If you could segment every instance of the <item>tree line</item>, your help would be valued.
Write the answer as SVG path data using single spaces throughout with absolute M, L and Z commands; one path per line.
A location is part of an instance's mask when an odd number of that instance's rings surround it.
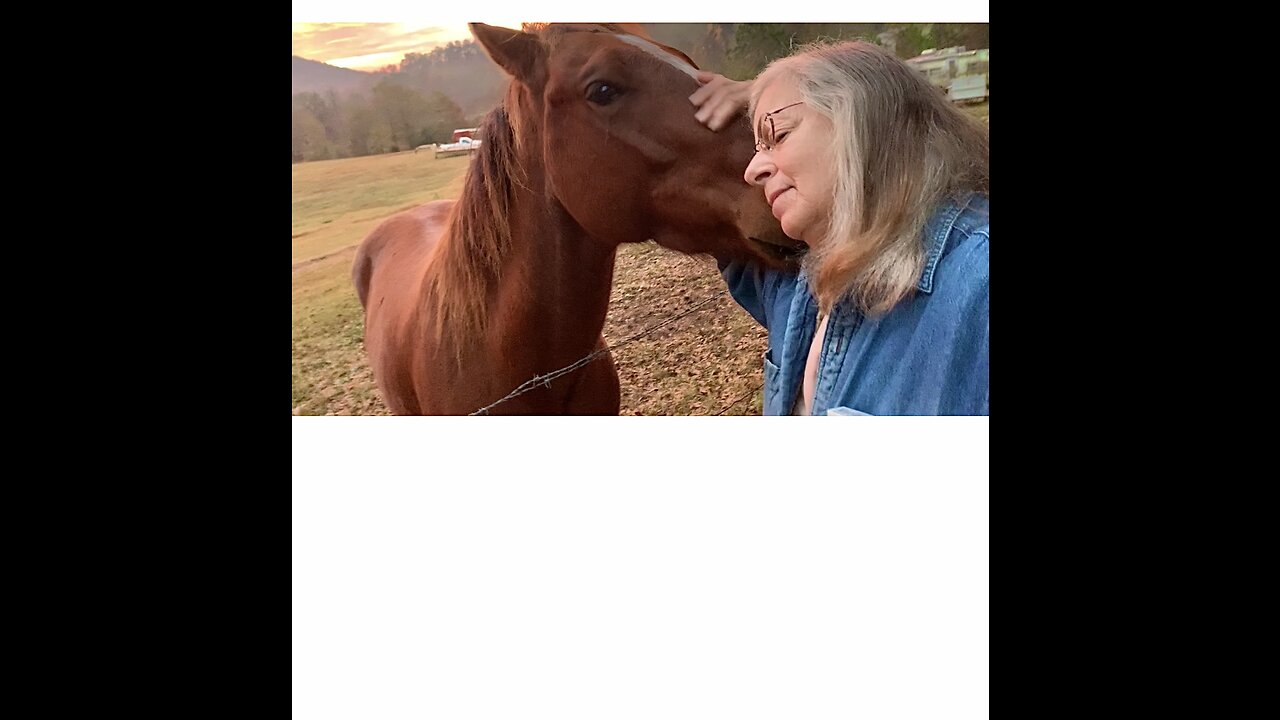
M 367 155 L 406 150 L 425 144 L 451 141 L 453 129 L 475 125 L 483 114 L 499 102 L 508 79 L 473 40 L 451 42 L 428 53 L 410 53 L 397 65 L 387 66 L 375 73 L 377 82 L 368 93 L 300 93 L 293 96 L 293 162 Z M 890 48 L 898 57 L 911 58 L 926 49 L 962 45 L 972 49 L 989 47 L 989 24 L 785 23 L 653 23 L 644 26 L 654 39 L 683 51 L 700 67 L 738 80 L 753 77 L 771 61 L 790 54 L 800 46 L 816 41 L 862 39 Z
M 324 94 L 309 92 L 293 95 L 292 154 L 293 162 L 367 155 L 401 151 L 429 143 L 450 141 L 453 129 L 464 126 L 466 121 L 463 112 L 452 99 L 437 90 L 427 95 L 389 80 L 381 80 L 368 95 L 358 93 L 343 95 L 330 91 Z
M 292 157 L 294 162 L 376 154 L 411 149 L 423 144 L 451 142 L 453 129 L 474 126 L 485 112 L 498 103 L 507 78 L 473 40 L 451 42 L 428 53 L 408 53 L 398 65 L 387 66 L 374 73 L 375 83 L 369 92 L 339 93 L 332 91 L 324 93 L 306 92 L 293 95 Z
M 789 55 L 801 46 L 818 41 L 863 40 L 885 47 L 904 59 L 915 57 L 925 49 L 964 46 L 970 49 L 989 48 L 989 23 L 943 23 L 921 24 L 886 23 L 786 23 L 702 24 L 658 23 L 645 26 L 655 40 L 682 50 L 701 68 L 740 80 L 754 77 L 775 59 Z

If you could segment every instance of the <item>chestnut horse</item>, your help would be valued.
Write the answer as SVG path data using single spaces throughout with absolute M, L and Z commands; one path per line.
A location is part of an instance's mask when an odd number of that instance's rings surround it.
M 365 345 L 381 394 L 393 414 L 463 415 L 492 404 L 526 381 L 569 365 L 605 345 L 602 336 L 618 244 L 650 240 L 684 253 L 705 253 L 777 264 L 794 245 L 783 233 L 759 190 L 744 183 L 742 173 L 754 153 L 752 132 L 744 121 L 715 134 L 696 121 L 688 96 L 696 89 L 695 69 L 685 55 L 618 26 L 550 25 L 535 34 L 472 23 L 471 31 L 492 59 L 512 77 L 503 102 L 481 122 L 482 147 L 473 153 L 459 200 L 431 202 L 387 219 L 361 243 L 352 277 L 365 312 Z M 618 414 L 620 397 L 618 374 L 607 352 L 602 358 L 492 408 L 494 414 Z

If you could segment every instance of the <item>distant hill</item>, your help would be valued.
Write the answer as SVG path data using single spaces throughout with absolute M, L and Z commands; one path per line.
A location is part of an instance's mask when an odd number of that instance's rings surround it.
M 343 93 L 368 90 L 378 78 L 373 74 L 341 68 L 320 62 L 309 60 L 296 56 L 292 56 L 292 93 L 310 92 L 323 93 L 331 89 Z

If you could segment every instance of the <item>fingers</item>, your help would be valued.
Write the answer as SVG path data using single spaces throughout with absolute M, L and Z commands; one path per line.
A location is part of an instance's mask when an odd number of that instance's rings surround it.
M 690 102 L 697 107 L 701 107 L 705 101 L 716 93 L 716 86 L 712 85 L 701 85 L 689 98 Z
M 709 119 L 714 115 L 722 102 L 713 94 L 704 97 L 700 102 L 693 102 L 699 108 L 695 113 L 695 119 L 702 124 L 708 124 Z
M 701 106 L 708 98 L 721 96 L 728 90 L 732 89 L 736 83 L 723 76 L 708 71 L 699 71 L 696 76 L 701 86 L 688 98 L 696 106 Z
M 724 128 L 734 119 L 741 114 L 743 108 L 734 102 L 729 104 L 721 104 L 715 108 L 708 122 L 706 123 L 711 130 L 716 131 Z
M 702 84 L 689 98 L 690 102 L 699 109 L 695 112 L 695 118 L 715 132 L 724 127 L 739 113 L 745 108 L 749 97 L 750 83 L 734 81 L 717 74 L 708 72 L 699 72 L 697 78 Z
M 717 131 L 728 125 L 731 120 L 741 113 L 742 109 L 741 105 L 723 97 L 716 97 L 704 104 L 695 114 L 695 119 L 712 130 Z

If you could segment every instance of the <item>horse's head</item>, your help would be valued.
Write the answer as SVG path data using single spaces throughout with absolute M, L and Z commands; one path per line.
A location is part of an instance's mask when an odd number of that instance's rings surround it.
M 745 259 L 752 258 L 776 264 L 785 262 L 799 245 L 784 235 L 760 190 L 743 182 L 743 171 L 754 153 L 752 132 L 745 121 L 714 133 L 696 121 L 689 97 L 696 89 L 695 68 L 685 55 L 635 34 L 618 32 L 616 27 L 585 25 L 553 25 L 536 34 L 472 23 L 472 32 L 494 61 L 514 78 L 505 101 L 523 161 L 540 163 L 549 193 L 590 236 L 614 243 L 655 240 L 660 244 L 685 253 L 708 253 Z

